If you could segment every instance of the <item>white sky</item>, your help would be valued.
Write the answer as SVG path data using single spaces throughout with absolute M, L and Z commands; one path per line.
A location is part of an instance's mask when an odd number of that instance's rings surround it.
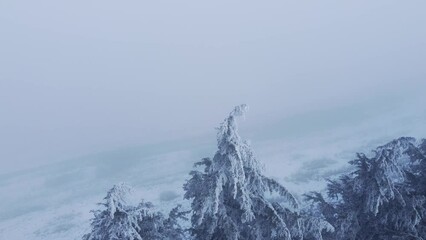
M 371 0 L 343 1 L 183 1 L 111 1 L 107 0 L 37 1 L 1 0 L 0 5 L 0 161 L 3 172 L 109 149 L 191 137 L 212 132 L 213 128 L 236 104 L 245 103 L 250 105 L 251 124 L 266 124 L 300 114 L 335 108 L 334 114 L 345 121 L 345 106 L 361 106 L 370 112 L 384 106 L 390 108 L 398 101 L 425 100 L 426 74 L 426 1 Z M 419 108 L 424 108 L 424 101 L 417 101 Z

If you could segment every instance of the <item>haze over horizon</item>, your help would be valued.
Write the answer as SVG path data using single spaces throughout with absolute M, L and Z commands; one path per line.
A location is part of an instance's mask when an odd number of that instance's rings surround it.
M 0 153 L 1 173 L 5 173 L 89 154 L 121 148 L 203 136 L 214 136 L 214 128 L 235 104 L 246 103 L 251 106 L 249 127 L 261 131 L 271 124 L 288 123 L 287 119 L 308 119 L 311 114 L 324 121 L 335 119 L 350 129 L 356 111 L 366 119 L 379 117 L 385 113 L 416 114 L 416 109 L 405 110 L 415 102 L 422 113 L 422 102 L 426 102 L 424 91 L 426 84 L 426 30 L 423 26 L 426 21 L 424 1 L 359 1 L 353 2 L 323 1 L 314 3 L 271 1 L 260 6 L 253 1 L 216 1 L 212 2 L 186 1 L 173 2 L 113 1 L 82 1 L 62 2 L 46 0 L 42 1 L 1 1 L 0 6 L 0 106 Z M 315 119 L 303 121 L 293 120 L 292 129 L 312 129 Z M 254 141 L 259 136 L 253 133 Z

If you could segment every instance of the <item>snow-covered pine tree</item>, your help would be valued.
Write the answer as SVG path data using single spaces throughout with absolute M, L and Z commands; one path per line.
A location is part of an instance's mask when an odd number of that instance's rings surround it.
M 94 215 L 91 224 L 92 229 L 91 232 L 83 236 L 83 240 L 142 240 L 142 239 L 139 233 L 140 227 L 139 229 L 138 222 L 141 215 L 145 214 L 144 209 L 142 208 L 137 208 L 133 207 L 128 204 L 128 196 L 132 189 L 126 185 L 122 183 L 114 186 L 108 192 L 104 202 L 98 204 L 105 208 L 102 210 L 96 210 L 92 211 Z
M 418 210 L 419 215 L 423 216 L 418 226 L 417 230 L 420 236 L 424 236 L 424 239 L 426 239 L 426 139 L 422 139 L 418 147 L 418 151 L 413 151 L 409 153 L 410 157 L 414 163 L 412 167 L 411 166 L 411 171 L 407 172 L 408 183 L 409 187 L 410 193 L 418 199 L 423 199 L 423 203 L 424 203 L 422 208 Z
M 188 221 L 187 214 L 191 213 L 189 212 L 191 211 L 182 211 L 181 209 L 181 205 L 178 205 L 170 211 L 168 218 L 163 221 L 163 226 L 164 231 L 162 232 L 164 240 L 178 240 L 189 239 L 189 237 L 186 230 L 181 225 L 182 221 Z
M 421 227 L 426 215 L 425 206 L 425 196 L 417 190 L 415 182 L 420 181 L 420 174 L 413 172 L 416 166 L 425 161 L 425 156 L 413 138 L 400 138 L 375 149 L 373 158 L 369 158 L 363 154 L 358 154 L 357 158 L 349 163 L 355 166 L 355 170 L 349 174 L 344 174 L 337 180 L 329 182 L 328 189 L 329 202 L 325 201 L 321 194 L 315 193 L 307 195 L 307 199 L 316 202 L 318 208 L 326 219 L 335 226 L 336 230 L 335 238 L 352 240 L 359 239 L 365 240 L 406 239 L 424 239 L 424 227 Z
M 235 108 L 223 122 L 218 129 L 217 139 L 218 149 L 213 159 L 205 158 L 200 162 L 196 163 L 195 166 L 205 166 L 202 171 L 195 170 L 190 173 L 191 177 L 184 186 L 185 198 L 192 200 L 192 210 L 193 214 L 191 220 L 192 225 L 191 232 L 196 239 L 215 240 L 223 239 L 232 240 L 242 239 L 246 240 L 257 239 L 301 239 L 301 222 L 296 210 L 298 205 L 294 197 L 284 187 L 274 180 L 266 177 L 262 173 L 260 164 L 255 157 L 248 143 L 240 138 L 238 132 L 236 118 L 243 115 L 247 109 L 247 105 L 240 105 Z M 268 194 L 276 194 L 286 201 L 283 205 L 267 199 Z
M 163 224 L 164 220 L 163 214 L 160 213 L 153 210 L 154 206 L 151 202 L 142 201 L 138 206 L 136 211 L 138 222 L 138 233 L 142 240 L 146 240 L 150 239 L 154 240 L 158 240 L 169 239 L 164 237 L 164 228 Z
M 185 216 L 187 212 L 180 211 L 180 205 L 171 210 L 167 219 L 162 213 L 154 211 L 152 203 L 143 201 L 136 206 L 132 206 L 128 201 L 128 197 L 131 191 L 130 187 L 124 184 L 118 184 L 108 191 L 107 196 L 104 198 L 105 202 L 99 204 L 105 208 L 102 210 L 91 211 L 95 214 L 91 224 L 92 228 L 90 233 L 83 236 L 83 240 L 181 240 L 186 239 L 185 232 L 179 223 L 181 219 L 186 220 Z
M 410 153 L 410 157 L 413 161 L 414 163 L 408 176 L 413 188 L 416 189 L 417 192 L 422 194 L 422 195 L 426 196 L 426 139 L 422 139 L 419 144 L 418 151 L 411 151 Z

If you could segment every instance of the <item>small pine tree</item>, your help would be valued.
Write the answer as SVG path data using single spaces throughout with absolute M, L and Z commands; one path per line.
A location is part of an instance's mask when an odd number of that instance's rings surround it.
M 182 221 L 188 221 L 187 215 L 191 211 L 182 211 L 181 209 L 181 205 L 178 205 L 170 211 L 168 218 L 163 221 L 164 228 L 163 239 L 174 240 L 184 239 L 188 239 L 187 233 L 184 229 L 181 224 Z
M 186 239 L 185 232 L 179 223 L 180 219 L 186 220 L 185 215 L 188 213 L 180 211 L 180 205 L 172 209 L 167 219 L 162 213 L 154 211 L 152 203 L 142 201 L 139 205 L 135 207 L 128 203 L 128 196 L 131 192 L 131 188 L 124 184 L 115 185 L 110 191 L 109 189 L 106 197 L 104 198 L 105 202 L 99 204 L 105 209 L 92 211 L 94 214 L 91 224 L 92 228 L 91 232 L 83 236 L 83 240 L 143 240 L 147 239 L 152 240 L 181 240 Z
M 143 240 L 139 234 L 140 227 L 138 225 L 139 218 L 143 210 L 140 208 L 135 208 L 129 205 L 127 199 L 128 195 L 131 191 L 131 188 L 124 184 L 118 184 L 108 191 L 107 196 L 104 198 L 105 202 L 98 204 L 106 208 L 103 210 L 96 210 L 92 211 L 94 215 L 91 224 L 92 228 L 92 232 L 83 236 L 83 240 Z
M 185 198 L 192 200 L 191 233 L 197 239 L 227 239 L 232 240 L 243 239 L 247 240 L 254 239 L 302 239 L 300 216 L 297 215 L 298 204 L 292 194 L 275 180 L 265 177 L 262 173 L 260 164 L 255 157 L 248 143 L 240 138 L 238 132 L 236 118 L 243 115 L 247 108 L 246 104 L 236 107 L 223 122 L 218 129 L 217 141 L 218 149 L 213 159 L 205 158 L 200 162 L 196 163 L 194 167 L 205 166 L 202 171 L 195 170 L 190 173 L 191 177 L 184 186 Z M 282 205 L 267 198 L 268 193 L 277 194 L 285 201 Z
M 139 211 L 140 214 L 138 220 L 139 230 L 138 232 L 142 239 L 157 240 L 180 240 L 187 239 L 185 231 L 180 224 L 181 220 L 187 220 L 186 215 L 188 212 L 181 211 L 181 206 L 179 205 L 171 210 L 168 217 L 166 219 L 163 214 L 159 212 L 152 211 L 153 205 L 149 202 L 143 202 L 139 204 L 139 209 L 147 209 L 150 211 Z

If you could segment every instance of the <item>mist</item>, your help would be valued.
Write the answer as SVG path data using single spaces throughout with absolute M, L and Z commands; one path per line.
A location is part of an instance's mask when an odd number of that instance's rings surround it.
M 254 1 L 124 1 L 7 1 L 0 1 L 0 153 L 1 173 L 9 172 L 84 155 L 114 149 L 203 136 L 214 136 L 214 129 L 222 118 L 237 104 L 246 103 L 250 105 L 250 124 L 260 131 L 269 124 L 283 122 L 296 116 L 314 114 L 328 120 L 337 120 L 349 128 L 354 115 L 373 117 L 391 111 L 402 114 L 410 104 L 416 103 L 423 108 L 426 71 L 425 1 L 316 1 L 272 1 L 261 3 Z M 318 124 L 317 117 L 306 121 L 295 121 L 294 128 L 303 130 Z M 280 134 L 285 135 L 292 132 L 287 130 Z M 356 108 L 356 114 L 347 113 Z M 412 133 L 417 129 L 406 129 Z

